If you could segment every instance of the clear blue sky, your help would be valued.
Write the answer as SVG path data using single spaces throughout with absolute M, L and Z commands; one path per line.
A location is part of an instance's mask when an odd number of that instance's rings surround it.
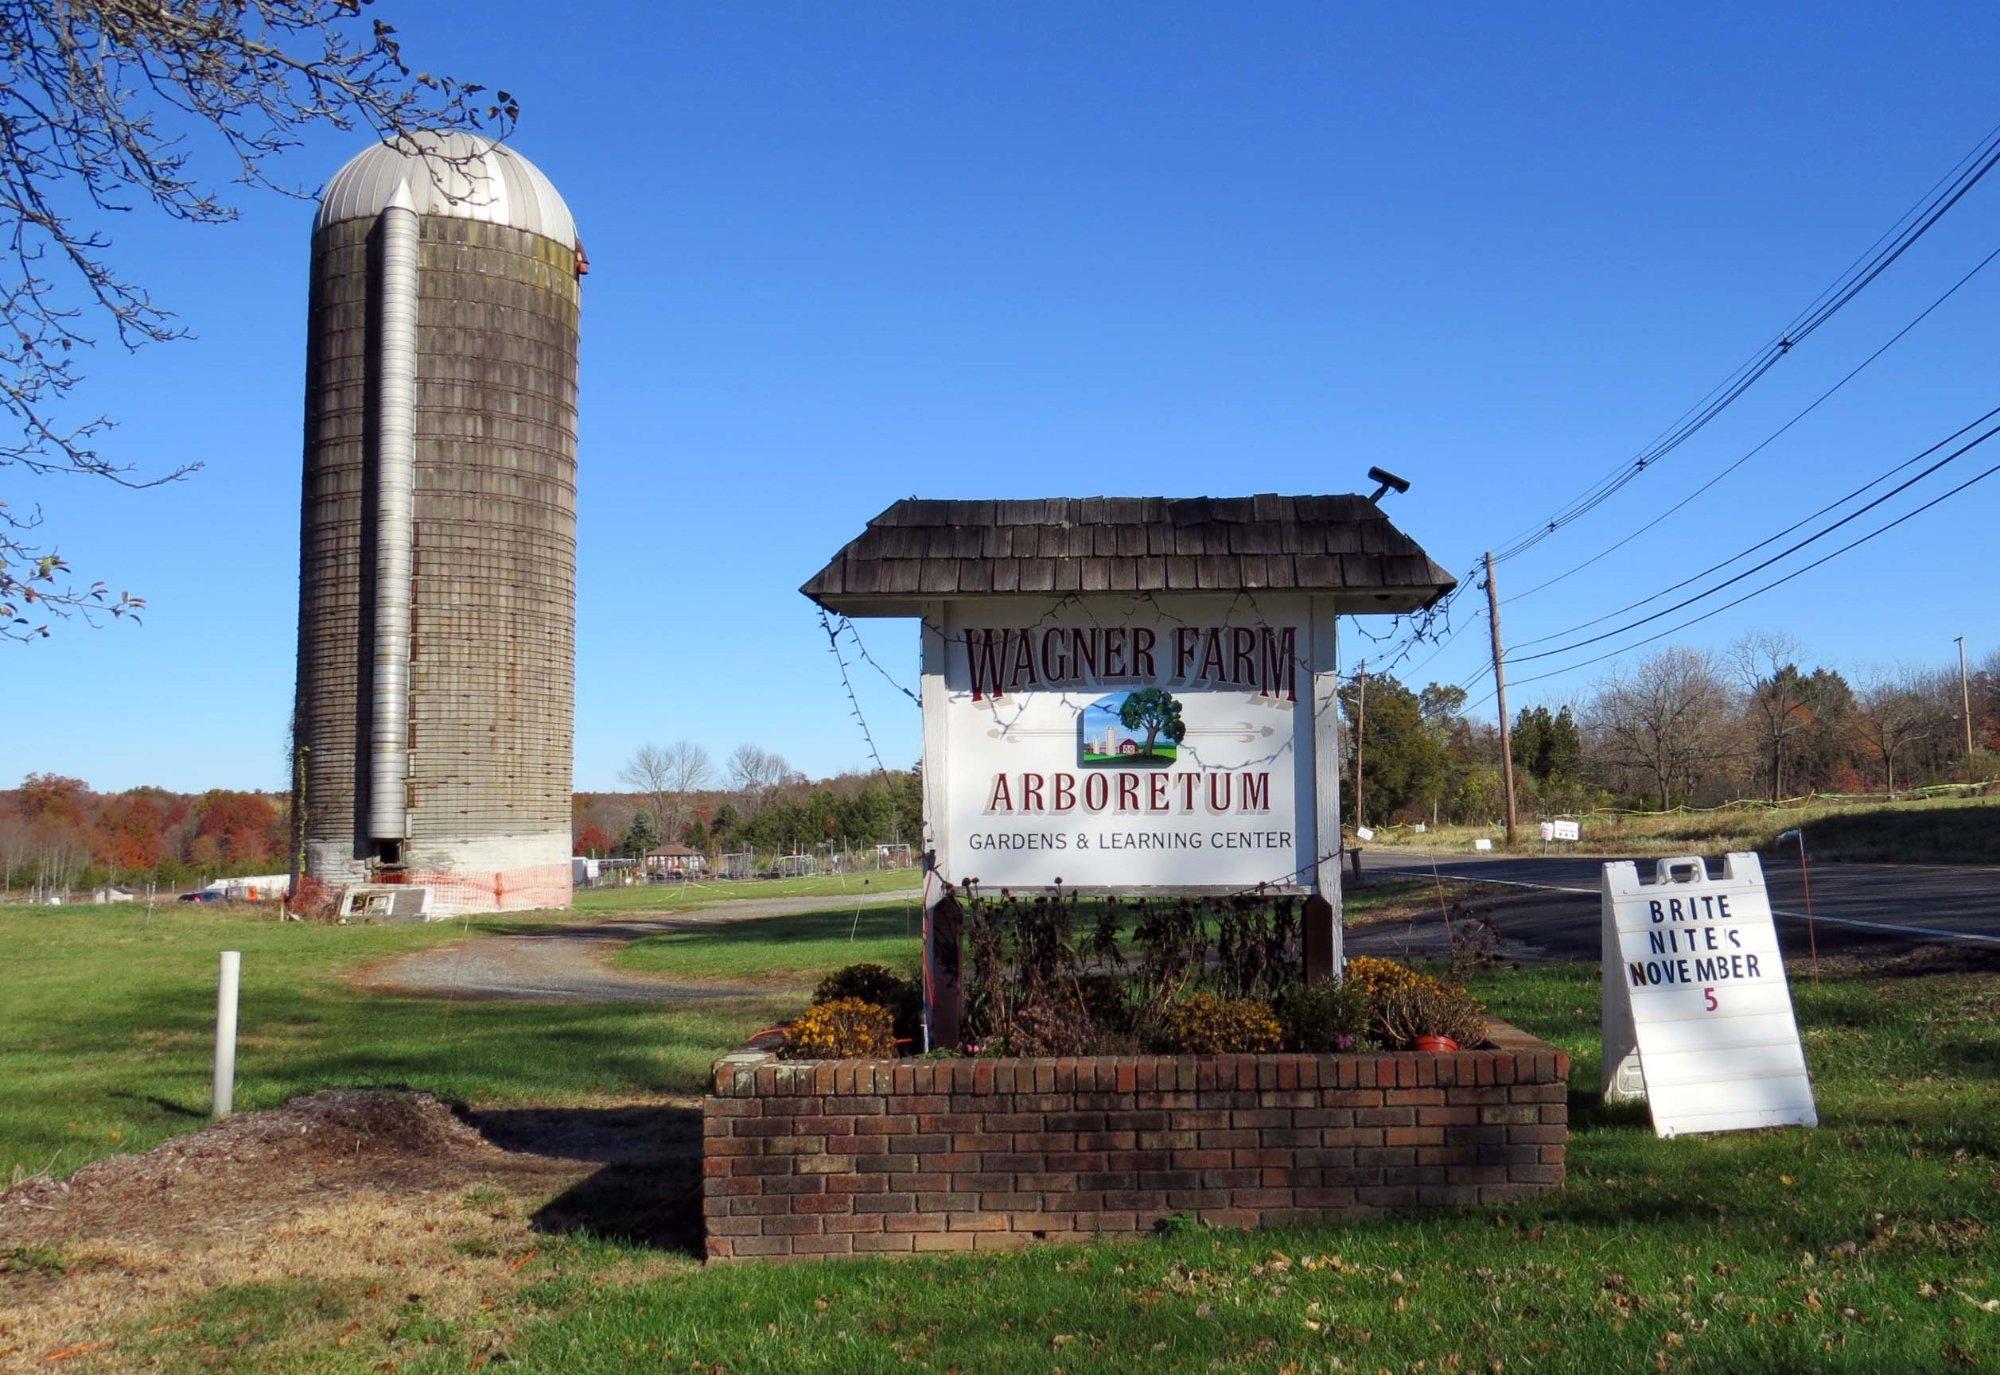
M 866 762 L 812 610 L 795 586 L 895 497 L 1352 491 L 1378 463 L 1414 480 L 1391 514 L 1453 570 L 1551 509 L 1650 439 L 1790 319 L 1999 119 L 1990 72 L 2000 13 L 1981 7 L 1229 6 L 633 5 L 382 1 L 416 61 L 517 92 L 525 113 L 515 144 L 548 173 L 573 207 L 591 255 L 583 328 L 577 786 L 603 789 L 637 742 L 692 737 L 718 754 L 752 739 L 819 773 Z M 114 787 L 281 786 L 293 666 L 308 204 L 250 195 L 239 226 L 194 231 L 134 216 L 115 226 L 121 260 L 179 310 L 198 340 L 93 361 L 86 402 L 122 419 L 117 452 L 154 469 L 199 457 L 207 470 L 174 489 L 134 495 L 78 482 L 8 483 L 9 499 L 39 498 L 75 566 L 151 599 L 144 628 L 78 629 L 0 657 L 12 725 L 0 738 L 0 780 L 48 768 Z M 1583 577 L 1507 608 L 1509 635 L 1522 640 L 1611 608 L 1774 529 L 2000 402 L 1998 264 L 1836 399 L 1711 495 Z M 1958 632 L 1993 647 L 1995 482 L 1685 637 L 1712 646 L 1772 625 L 1846 667 L 1944 661 Z M 1507 567 L 1515 587 L 1595 550 L 1762 438 L 2000 241 L 1999 173 L 1884 278 L 1717 423 L 1600 513 Z M 916 709 L 863 669 L 863 705 L 891 764 L 918 754 Z M 879 622 L 862 629 L 886 664 L 914 679 L 915 628 Z M 288 168 L 315 186 L 356 148 L 333 136 L 298 151 Z M 1464 634 L 1425 676 L 1469 676 L 1484 646 Z M 1589 682 L 1589 673 L 1525 689 L 1516 700 L 1557 700 Z

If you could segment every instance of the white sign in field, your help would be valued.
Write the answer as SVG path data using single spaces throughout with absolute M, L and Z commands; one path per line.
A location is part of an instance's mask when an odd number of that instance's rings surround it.
M 1277 594 L 1260 607 L 1243 598 L 1176 598 L 1170 616 L 1148 597 L 1116 607 L 995 598 L 952 608 L 940 635 L 944 686 L 943 758 L 926 760 L 926 784 L 944 789 L 944 871 L 988 887 L 1213 888 L 1311 884 L 1316 851 L 1312 763 L 1314 732 L 1313 626 L 1306 601 Z
M 1579 841 L 1581 837 L 1580 821 L 1572 820 L 1556 820 L 1546 824 L 1548 829 L 1545 838 L 1562 841 Z
M 1699 856 L 1659 860 L 1652 883 L 1643 882 L 1630 861 L 1603 866 L 1602 907 L 1604 1097 L 1609 1101 L 1642 1097 L 1648 1102 L 1656 1132 L 1662 1137 L 1792 1124 L 1817 1125 L 1816 1109 L 1758 857 L 1748 853 L 1731 853 L 1719 877 L 1710 877 Z

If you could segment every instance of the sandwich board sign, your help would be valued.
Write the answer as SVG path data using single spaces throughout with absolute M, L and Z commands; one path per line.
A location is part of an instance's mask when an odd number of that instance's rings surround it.
M 1607 1102 L 1644 1098 L 1660 1137 L 1785 1125 L 1817 1126 L 1816 1109 L 1759 861 L 1753 853 L 1732 853 L 1725 857 L 1720 876 L 1711 877 L 1699 856 L 1658 860 L 1652 882 L 1644 882 L 1631 861 L 1603 866 L 1602 911 L 1604 1096 Z

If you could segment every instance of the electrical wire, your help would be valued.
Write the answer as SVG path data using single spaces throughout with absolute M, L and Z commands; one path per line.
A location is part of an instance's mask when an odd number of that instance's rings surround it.
M 1497 564 L 1512 559 L 1598 507 L 1712 421 L 1796 347 L 1828 321 L 1907 252 L 2000 162 L 2000 128 L 1994 130 L 1881 238 L 1782 331 L 1632 459 L 1621 464 L 1542 523 L 1519 534 L 1492 555 Z
M 1505 605 L 1532 596 L 1573 576 L 1653 530 L 1750 461 L 1780 437 L 1797 425 L 1910 333 L 2000 255 L 1997 247 L 1874 351 L 1771 434 L 1677 502 L 1626 535 L 1582 561 L 1540 583 L 1502 599 Z
M 1563 675 L 1619 656 L 1725 612 L 1811 571 L 1899 526 L 2000 472 L 2000 464 L 1996 464 L 1943 493 L 1834 550 L 1739 597 L 1645 638 L 1586 660 L 1515 681 L 1512 685 L 1517 686 Z M 1477 705 L 1490 701 L 1497 694 L 1489 693 Z
M 1836 531 L 1953 462 L 2000 432 L 2000 426 L 1994 426 L 1912 477 L 1827 526 L 1757 564 L 1701 592 L 1624 625 L 1562 646 L 1525 655 L 1508 655 L 1508 662 L 1529 662 L 1574 651 L 1630 631 L 1718 593 Z M 1957 439 L 1969 430 L 2000 414 L 2000 407 L 1995 407 L 1983 416 L 1894 468 L 1775 536 L 1766 539 L 1683 582 L 1694 581 L 1769 544 L 1832 509 Z

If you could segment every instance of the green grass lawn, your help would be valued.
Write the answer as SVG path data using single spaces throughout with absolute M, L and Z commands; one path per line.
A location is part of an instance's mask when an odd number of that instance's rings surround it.
M 354 1291 L 305 1281 L 238 1288 L 193 1302 L 179 1315 L 201 1338 L 150 1337 L 159 1369 L 464 1371 L 499 1344 L 510 1370 L 588 1375 L 635 1370 L 1092 1372 L 1173 1371 L 1551 1372 L 1920 1372 L 1994 1369 L 2000 1346 L 2000 988 L 1991 977 L 1840 978 L 1796 990 L 1825 1126 L 1659 1142 L 1639 1111 L 1594 1107 L 1596 980 L 1587 965 L 1495 972 L 1479 988 L 1497 1010 L 1576 1054 L 1571 1180 L 1541 1200 L 1425 1218 L 1391 1217 L 1257 1235 L 1182 1229 L 1163 1236 L 1005 1257 L 696 1269 L 691 1262 L 633 1277 L 634 1249 L 578 1237 L 550 1239 L 524 1273 L 527 1286 L 475 1321 L 451 1321 L 409 1305 L 349 1347 L 297 1345 L 301 1331 L 347 1332 L 368 1309 Z M 264 1356 L 241 1343 L 289 1334 L 296 1340 Z
M 905 972 L 915 969 L 921 950 L 921 911 L 912 894 L 912 902 L 841 909 L 731 923 L 649 936 L 623 948 L 612 961 L 618 968 L 695 980 L 809 986 L 826 973 L 852 963 L 874 962 Z
M 827 896 L 833 898 L 872 893 L 914 891 L 920 887 L 922 874 L 915 868 L 783 879 L 685 881 L 579 890 L 575 896 L 574 911 L 586 915 L 611 912 L 689 909 L 737 899 Z
M 121 1358 L 162 1371 L 773 1371 L 1380 1371 L 1916 1372 L 2000 1369 L 2000 981 L 1990 975 L 1844 976 L 1794 985 L 1824 1126 L 1661 1142 L 1638 1111 L 1596 1106 L 1596 969 L 1559 965 L 1492 972 L 1476 988 L 1496 1012 L 1573 1053 L 1571 1180 L 1542 1200 L 1426 1218 L 1393 1217 L 1256 1235 L 1199 1231 L 1006 1257 L 700 1269 L 692 1263 L 589 1237 L 547 1236 L 510 1282 L 450 1317 L 389 1289 L 305 1274 L 218 1289 L 119 1337 Z M 694 1085 L 709 1055 L 799 995 L 684 1011 L 426 1003 L 358 994 L 339 980 L 341 969 L 453 934 L 436 928 L 290 928 L 197 912 L 153 919 L 91 911 L 0 913 L 0 938 L 17 957 L 0 970 L 0 1138 L 8 1160 L 59 1154 L 62 1168 L 193 1125 L 203 1105 L 215 949 L 245 950 L 243 1101 L 255 1107 L 325 1084 L 408 1083 L 472 1098 L 562 1102 Z M 731 976 L 770 964 L 805 982 L 841 951 L 852 911 L 716 926 L 670 946 L 680 964 Z M 880 954 L 911 948 L 891 912 L 863 913 L 861 940 Z
M 243 951 L 237 1107 L 273 1106 L 299 1093 L 330 1087 L 404 1085 L 469 1102 L 577 1102 L 702 1089 L 711 1060 L 795 1005 L 797 998 L 712 1001 L 674 1011 L 651 1006 L 447 1002 L 361 992 L 343 977 L 377 959 L 487 931 L 519 929 L 537 918 L 486 918 L 426 925 L 306 925 L 177 905 L 152 917 L 130 907 L 0 909 L 0 1120 L 0 1185 L 22 1173 L 67 1173 L 105 1154 L 141 1149 L 206 1123 L 218 951 Z
M 1826 801 L 1784 808 L 1751 807 L 1726 811 L 1620 815 L 1593 814 L 1583 817 L 1583 842 L 1551 847 L 1562 854 L 1661 855 L 1762 849 L 1775 844 L 1779 834 L 1803 827 L 1811 857 L 1823 861 L 2000 864 L 2000 796 L 1850 803 Z M 1444 825 L 1419 834 L 1409 827 L 1379 827 L 1363 848 L 1399 847 L 1471 851 L 1474 838 L 1491 838 L 1496 851 L 1504 848 L 1501 826 Z M 1542 847 L 1536 820 L 1523 818 L 1517 853 L 1539 853 Z

